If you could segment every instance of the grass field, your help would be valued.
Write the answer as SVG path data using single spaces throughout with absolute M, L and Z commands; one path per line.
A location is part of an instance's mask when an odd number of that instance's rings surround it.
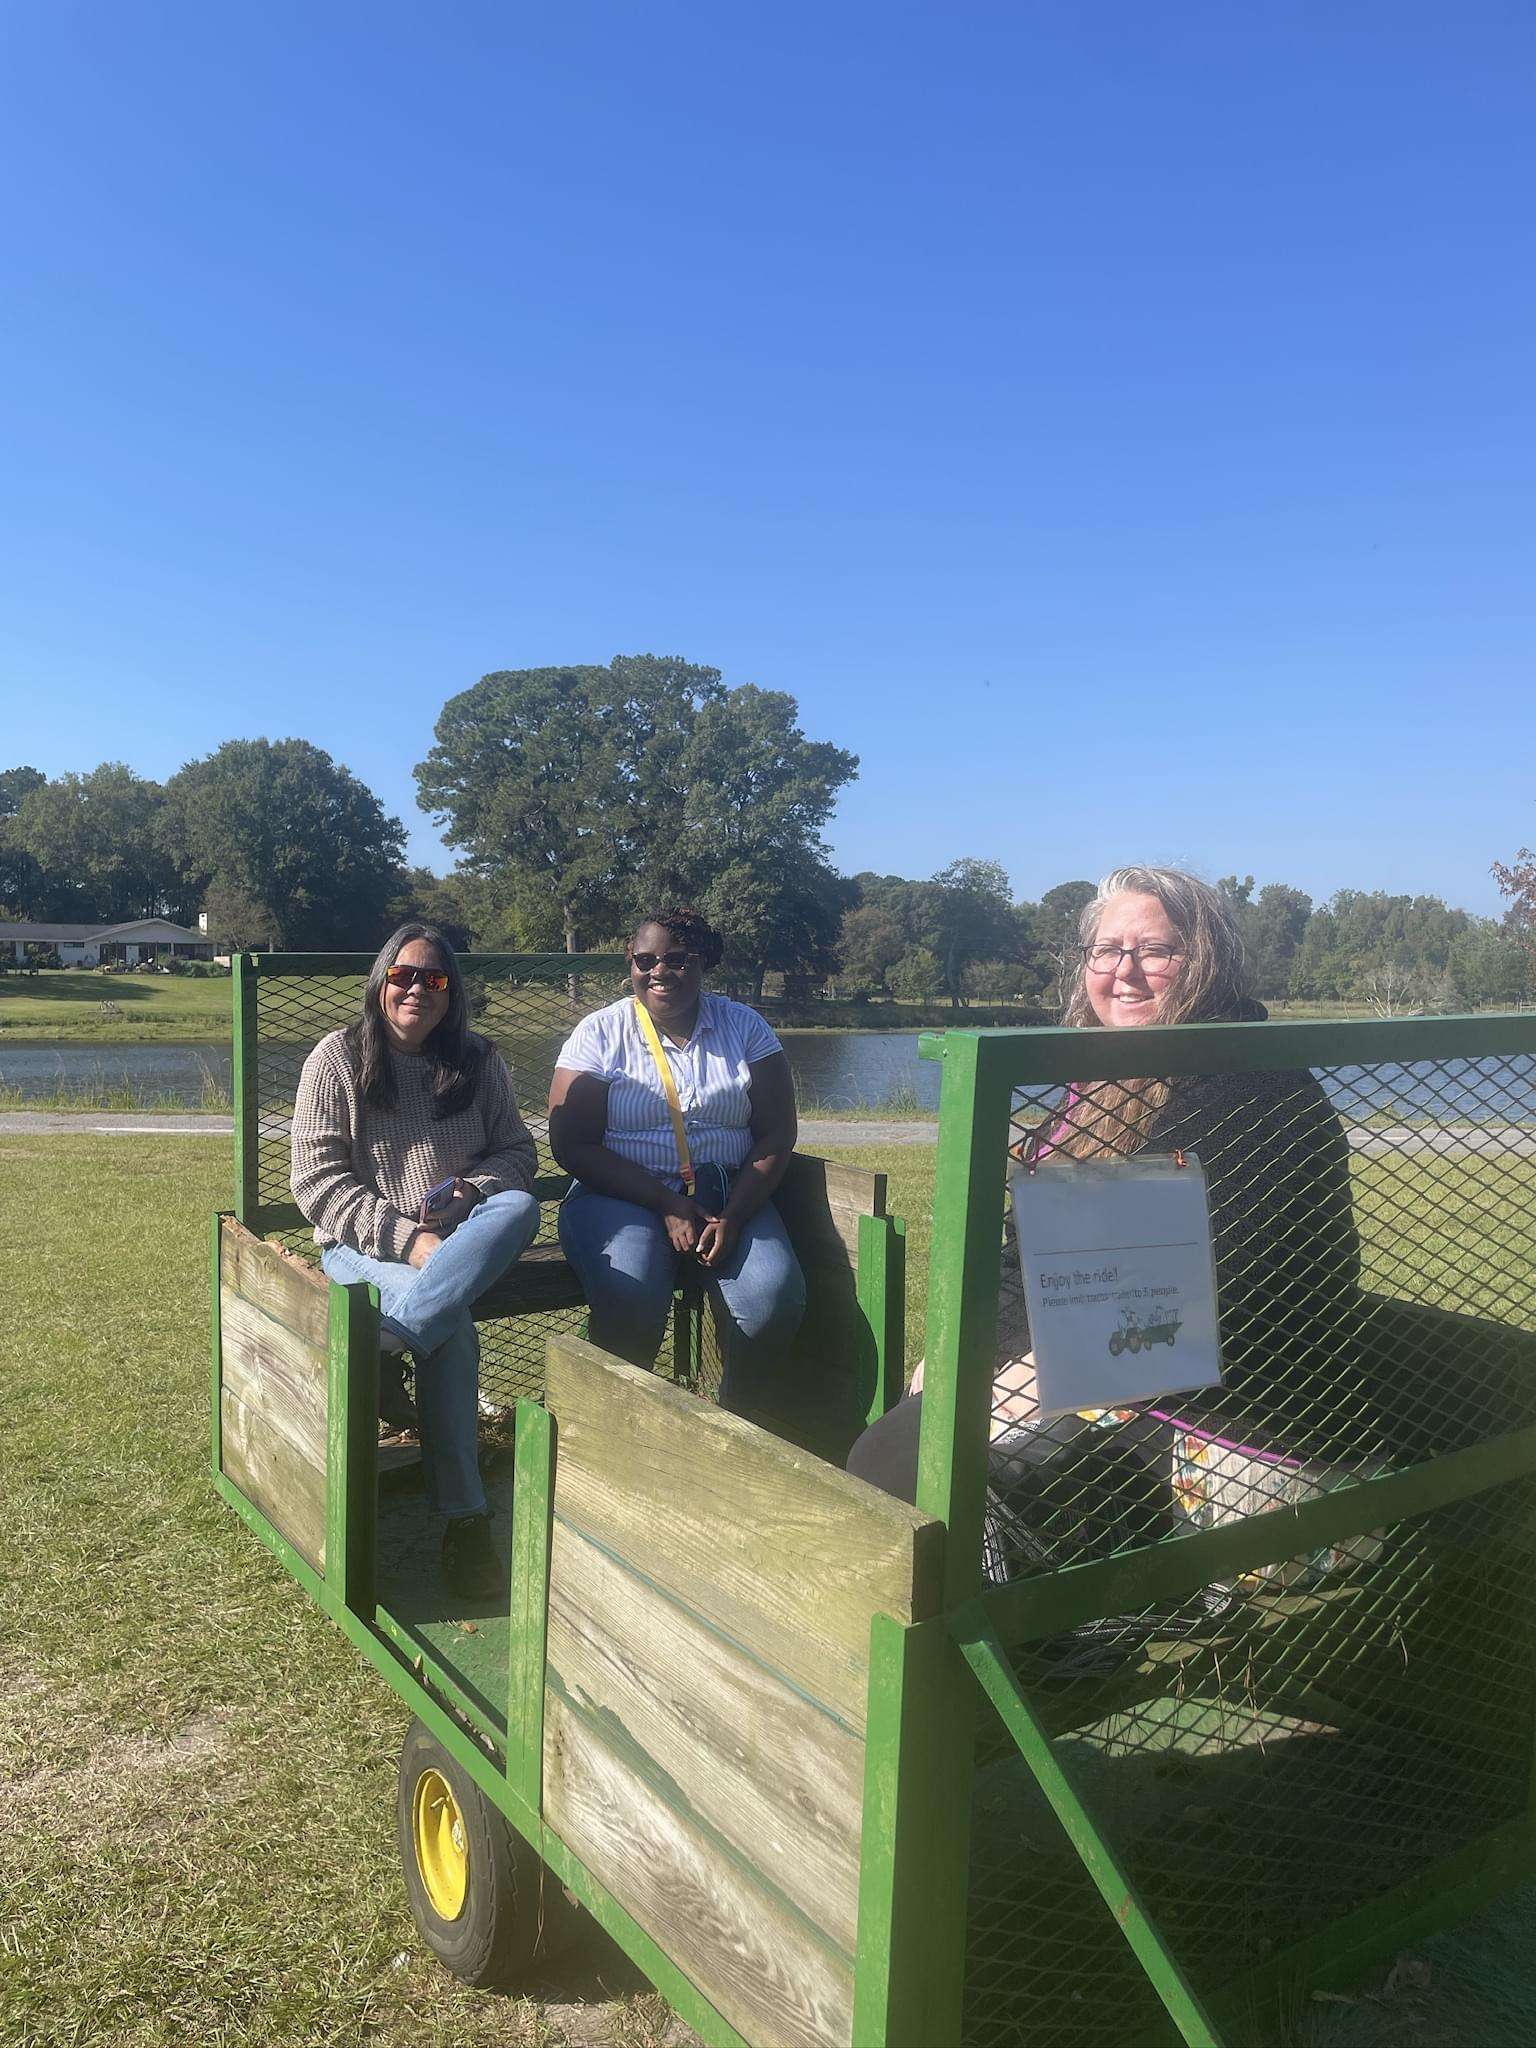
M 0 1234 L 6 1246 L 5 1337 L 0 1349 L 7 1533 L 0 1676 L 0 2039 L 10 2048 L 594 2048 L 658 2048 L 692 2039 L 595 1930 L 583 1953 L 522 2000 L 464 1992 L 420 1949 L 405 1906 L 394 1842 L 394 1769 L 408 1714 L 213 1494 L 207 1480 L 207 1212 L 229 1199 L 228 1144 L 203 1138 L 115 1139 L 0 1138 Z M 1536 2040 L 1536 1898 L 1528 1891 L 1421 1950 L 1426 1970 L 1317 2008 L 1287 2048 L 1478 2048 Z M 910 1351 L 919 1351 L 933 1154 L 859 1149 L 843 1155 L 891 1173 L 891 1206 L 910 1219 Z M 1510 2029 L 1485 2024 L 1491 1986 Z
M 322 2043 L 341 2048 L 651 2048 L 690 2037 L 600 1936 L 536 2002 L 466 1993 L 420 1949 L 405 1906 L 394 1844 L 394 1766 L 407 1713 L 213 1495 L 207 1480 L 207 1212 L 229 1198 L 228 1145 L 199 1138 L 148 1141 L 0 1139 L 0 1231 L 8 1248 L 3 1376 L 7 1536 L 0 1667 L 0 2038 L 10 2048 L 289 2048 Z
M 0 975 L 0 1035 L 17 1041 L 113 1043 L 167 1041 L 198 1043 L 227 1043 L 230 1035 L 230 982 L 227 976 L 112 975 L 67 970 L 44 970 L 36 976 Z M 118 1016 L 103 1013 L 103 1004 L 115 1006 Z
M 129 974 L 112 975 L 66 970 L 45 970 L 36 976 L 0 975 L 0 1036 L 18 1041 L 112 1043 L 170 1041 L 193 1043 L 228 1043 L 231 986 L 227 976 L 203 978 Z M 900 1031 L 919 1028 L 926 1017 L 933 1028 L 974 1025 L 978 1019 L 971 1011 L 896 1004 L 871 1007 L 847 1004 L 822 1006 L 807 1029 Z M 1270 1005 L 1272 1017 L 1284 1019 L 1357 1017 L 1372 1014 L 1364 1003 L 1277 1003 Z M 102 1003 L 116 1004 L 120 1017 L 103 1017 Z

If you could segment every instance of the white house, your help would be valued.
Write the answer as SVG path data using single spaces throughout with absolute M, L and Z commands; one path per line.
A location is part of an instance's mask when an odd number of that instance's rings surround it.
M 190 930 L 163 918 L 149 917 L 116 924 L 56 924 L 0 922 L 0 962 L 25 962 L 28 945 L 48 947 L 57 951 L 64 966 L 92 967 L 116 961 L 131 965 L 168 955 L 207 960 L 214 958 L 214 945 L 206 933 Z

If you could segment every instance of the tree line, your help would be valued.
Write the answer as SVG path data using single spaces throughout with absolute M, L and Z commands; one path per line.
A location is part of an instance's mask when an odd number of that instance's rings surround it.
M 758 996 L 772 974 L 790 995 L 1056 1004 L 1071 964 L 1089 881 L 1066 879 L 1034 901 L 1017 901 L 1000 862 L 965 856 L 928 878 L 835 871 L 822 836 L 841 790 L 858 776 L 857 755 L 804 734 L 794 697 L 748 684 L 727 689 L 717 668 L 642 654 L 596 665 L 493 672 L 445 703 L 428 757 L 415 768 L 418 798 L 458 857 L 448 877 L 405 864 L 405 828 L 350 771 L 308 740 L 231 740 L 159 784 L 116 762 L 52 779 L 25 765 L 0 772 L 0 917 L 39 922 L 121 921 L 157 913 L 191 925 L 204 910 L 212 933 L 231 948 L 268 943 L 289 950 L 367 950 L 406 915 L 433 918 L 460 944 L 486 950 L 608 950 L 643 908 L 694 901 L 725 935 L 735 989 Z M 1475 916 L 1432 897 L 1345 888 L 1318 905 L 1300 888 L 1233 875 L 1221 879 L 1243 931 L 1257 992 L 1266 999 L 1362 999 L 1383 1013 L 1529 1000 L 1536 992 L 1536 858 L 1525 850 L 1493 871 L 1511 905 L 1503 920 Z

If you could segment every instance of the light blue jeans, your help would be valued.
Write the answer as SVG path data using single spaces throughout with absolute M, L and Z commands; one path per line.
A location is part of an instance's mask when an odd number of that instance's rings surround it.
M 463 1220 L 423 1267 L 369 1257 L 344 1244 L 324 1249 L 321 1264 L 328 1277 L 344 1284 L 369 1282 L 380 1292 L 381 1324 L 409 1347 L 416 1365 L 416 1400 L 420 1423 L 423 1471 L 429 1500 L 436 1511 L 454 1519 L 488 1512 L 477 1460 L 479 1346 L 470 1308 L 517 1260 L 538 1231 L 539 1207 L 532 1194 L 508 1190 L 487 1197 Z
M 583 1288 L 590 1309 L 590 1342 L 638 1366 L 652 1369 L 664 1334 L 682 1256 L 672 1248 L 662 1216 L 637 1204 L 593 1192 L 576 1182 L 558 1212 L 560 1243 Z M 748 1404 L 762 1372 L 781 1361 L 802 1320 L 806 1301 L 805 1280 L 778 1212 L 770 1201 L 743 1224 L 729 1260 L 719 1268 L 698 1270 L 725 1307 L 727 1320 L 721 1404 L 733 1408 Z

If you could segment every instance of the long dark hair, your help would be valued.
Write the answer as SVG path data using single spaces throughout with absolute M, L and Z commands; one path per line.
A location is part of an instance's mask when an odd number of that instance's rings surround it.
M 381 1009 L 387 971 L 407 944 L 417 940 L 430 944 L 439 955 L 449 980 L 447 1013 L 423 1042 L 421 1052 L 434 1063 L 431 1082 L 435 1117 L 440 1120 L 462 1111 L 474 1097 L 488 1043 L 468 1028 L 468 1008 L 462 975 L 452 945 L 437 927 L 416 920 L 400 926 L 383 945 L 369 972 L 360 1017 L 345 1031 L 346 1044 L 356 1070 L 362 1099 L 372 1107 L 393 1108 L 396 1101 L 396 1081 Z

